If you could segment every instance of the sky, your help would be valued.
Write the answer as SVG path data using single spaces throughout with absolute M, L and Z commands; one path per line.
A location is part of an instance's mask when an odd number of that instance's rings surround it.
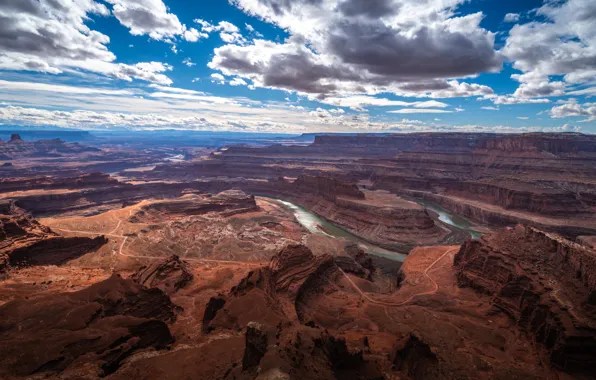
M 489 132 L 596 132 L 596 0 L 120 0 L 0 0 L 0 125 L 89 129 L 183 129 L 205 131 L 273 132 L 277 133 L 466 131 Z

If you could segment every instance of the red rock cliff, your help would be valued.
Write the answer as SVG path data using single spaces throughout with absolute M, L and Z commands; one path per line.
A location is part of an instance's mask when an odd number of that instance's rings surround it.
M 551 364 L 567 372 L 593 374 L 596 368 L 596 252 L 556 236 L 528 227 L 519 226 L 514 229 L 509 229 L 487 236 L 480 240 L 472 240 L 465 243 L 456 256 L 454 262 L 459 286 L 471 287 L 490 296 L 496 309 L 505 313 L 515 321 L 520 329 L 531 334 L 537 344 L 549 354 Z

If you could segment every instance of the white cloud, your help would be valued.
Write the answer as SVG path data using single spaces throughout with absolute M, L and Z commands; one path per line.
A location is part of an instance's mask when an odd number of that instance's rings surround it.
M 149 87 L 156 90 L 163 92 L 167 92 L 174 93 L 192 95 L 205 95 L 205 93 L 197 91 L 179 88 L 167 86 L 163 86 L 155 84 L 150 84 Z
M 121 90 L 107 89 L 99 87 L 81 87 L 65 85 L 40 83 L 34 82 L 10 81 L 0 80 L 0 92 L 8 90 L 9 91 L 31 92 L 40 91 L 59 94 L 69 94 L 92 95 L 98 94 L 119 96 L 120 95 L 134 95 L 135 93 L 129 90 Z
M 504 20 L 505 22 L 514 23 L 519 21 L 520 19 L 520 14 L 516 13 L 507 13 L 504 18 Z
M 451 113 L 454 111 L 435 109 L 409 109 L 404 109 L 396 110 L 392 111 L 388 111 L 389 113 L 402 114 L 407 114 L 428 113 Z
M 184 64 L 189 67 L 192 67 L 196 65 L 196 63 L 193 63 L 190 57 L 185 58 L 182 62 Z
M 505 45 L 502 51 L 505 56 L 513 62 L 513 67 L 523 72 L 523 74 L 513 78 L 521 82 L 520 86 L 514 96 L 519 97 L 534 97 L 559 96 L 563 94 L 567 85 L 586 83 L 596 78 L 596 71 L 593 66 L 596 59 L 596 14 L 593 0 L 566 0 L 561 1 L 545 1 L 543 5 L 534 12 L 540 17 L 527 23 L 515 25 L 510 31 Z M 551 83 L 552 76 L 563 76 L 563 81 L 558 80 Z
M 533 98 L 520 98 L 512 96 L 488 95 L 481 100 L 491 100 L 494 104 L 499 105 L 503 105 L 526 104 L 539 104 L 550 103 L 550 99 L 538 98 L 539 99 Z
M 157 70 L 151 70 L 141 64 L 116 64 L 116 56 L 107 49 L 111 39 L 106 35 L 92 29 L 87 25 L 91 15 L 109 16 L 110 12 L 106 6 L 91 0 L 77 0 L 66 4 L 61 1 L 53 0 L 34 1 L 30 0 L 24 0 L 17 2 L 0 2 L 0 65 L 0 69 L 36 71 L 54 74 L 76 71 L 91 72 L 130 81 L 137 79 L 170 85 L 171 81 L 163 72 L 170 70 L 164 65 Z
M 256 39 L 250 44 L 230 44 L 217 49 L 209 67 L 227 75 L 240 76 L 253 82 L 255 86 L 293 91 L 303 95 L 312 95 L 319 98 L 366 94 L 371 95 L 388 92 L 400 95 L 442 97 L 467 96 L 480 96 L 492 93 L 490 87 L 471 84 L 461 84 L 452 78 L 466 78 L 482 72 L 499 70 L 502 60 L 494 48 L 494 35 L 480 27 L 483 13 L 460 15 L 455 10 L 465 0 L 431 0 L 424 2 L 409 0 L 399 2 L 385 1 L 364 2 L 360 0 L 304 0 L 273 2 L 269 0 L 233 0 L 232 3 L 248 14 L 259 17 L 288 31 L 291 36 L 282 43 Z
M 232 86 L 245 86 L 248 84 L 243 79 L 239 78 L 234 78 L 233 80 L 228 83 Z
M 519 116 L 521 117 L 517 117 L 517 119 L 522 120 L 527 120 L 530 118 L 528 117 L 523 117 Z
M 567 125 L 559 127 L 547 127 L 529 126 L 521 128 L 506 126 L 451 125 L 404 119 L 400 121 L 379 121 L 366 114 L 349 114 L 340 108 L 310 110 L 304 107 L 277 102 L 257 102 L 244 98 L 227 98 L 214 96 L 191 90 L 153 84 L 149 88 L 111 89 L 101 89 L 71 86 L 59 87 L 57 91 L 38 83 L 19 82 L 11 85 L 0 81 L 0 123 L 15 125 L 46 125 L 86 129 L 123 127 L 137 129 L 232 130 L 239 131 L 300 133 L 309 131 L 328 132 L 429 132 L 433 131 L 452 132 L 499 132 L 576 131 L 580 128 Z M 101 96 L 81 96 L 81 94 L 96 94 L 101 90 Z M 36 107 L 26 106 L 32 102 L 40 106 Z M 411 108 L 417 112 L 421 109 Z
M 488 106 L 479 107 L 482 108 L 480 109 L 494 111 L 498 111 L 500 110 L 499 107 Z
M 184 32 L 183 37 L 186 41 L 192 42 L 196 42 L 201 38 L 208 38 L 208 34 L 200 32 L 197 29 L 193 28 L 189 28 Z
M 196 42 L 199 38 L 203 37 L 195 28 L 187 28 L 186 25 L 182 24 L 176 15 L 170 12 L 162 0 L 104 0 L 113 6 L 112 13 L 125 27 L 129 28 L 131 34 L 136 36 L 147 35 L 152 39 L 162 41 L 171 42 L 178 37 L 190 42 Z
M 334 106 L 347 107 L 351 108 L 355 110 L 363 111 L 365 106 L 374 106 L 378 107 L 397 106 L 423 108 L 429 108 L 436 107 L 443 108 L 448 107 L 448 104 L 436 101 L 435 100 L 411 102 L 394 100 L 364 95 L 352 95 L 354 96 L 338 97 L 332 97 L 321 99 L 312 98 L 320 102 Z
M 194 22 L 200 25 L 201 33 L 207 36 L 212 33 L 218 32 L 221 39 L 225 42 L 231 44 L 243 44 L 247 41 L 242 35 L 239 28 L 235 25 L 229 22 L 225 21 L 221 21 L 216 25 L 211 24 L 211 23 L 201 19 L 195 19 Z M 251 26 L 247 24 L 246 25 L 247 30 L 252 31 L 247 27 Z
M 212 82 L 218 83 L 219 84 L 223 84 L 225 81 L 225 77 L 222 75 L 218 73 L 212 73 L 210 77 L 212 78 Z
M 561 105 L 553 107 L 550 112 L 552 118 L 580 117 L 588 117 L 582 122 L 588 122 L 596 120 L 596 103 L 591 103 L 579 104 L 577 100 L 572 98 L 567 101 L 561 103 Z

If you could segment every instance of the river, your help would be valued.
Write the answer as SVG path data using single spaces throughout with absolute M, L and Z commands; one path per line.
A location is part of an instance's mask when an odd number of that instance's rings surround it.
M 312 233 L 322 235 L 331 236 L 337 238 L 344 238 L 359 244 L 366 253 L 381 257 L 395 261 L 403 262 L 407 256 L 402 253 L 390 251 L 381 247 L 372 244 L 340 228 L 302 207 L 280 199 L 274 199 L 281 203 L 293 212 L 298 222 Z
M 395 261 L 403 262 L 407 256 L 402 253 L 390 251 L 372 244 L 337 226 L 311 212 L 303 207 L 287 201 L 275 198 L 270 198 L 279 202 L 292 211 L 300 224 L 311 232 L 315 234 L 331 236 L 337 238 L 343 238 L 358 243 L 364 251 L 370 254 Z M 474 238 L 480 237 L 481 233 L 472 229 L 473 224 L 464 218 L 450 213 L 446 210 L 438 205 L 429 201 L 417 200 L 420 205 L 429 209 L 435 212 L 439 215 L 439 220 L 449 225 L 467 232 Z
M 483 234 L 473 229 L 474 224 L 465 218 L 451 213 L 439 205 L 433 202 L 427 200 L 423 200 L 417 199 L 416 202 L 422 206 L 437 213 L 439 216 L 439 220 L 446 224 L 467 232 L 474 238 L 479 238 Z

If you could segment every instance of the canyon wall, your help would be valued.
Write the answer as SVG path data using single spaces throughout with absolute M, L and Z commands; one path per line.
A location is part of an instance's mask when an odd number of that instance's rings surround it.
M 548 353 L 552 365 L 568 372 L 593 374 L 596 369 L 596 252 L 557 236 L 540 231 L 532 227 L 517 226 L 490 235 L 478 240 L 472 240 L 465 243 L 455 257 L 454 264 L 459 286 L 472 288 L 491 297 L 494 307 L 511 317 L 522 330 L 532 335 L 536 344 Z
M 367 199 L 364 193 L 354 185 L 335 179 L 323 177 L 302 176 L 292 182 L 283 178 L 267 181 L 254 181 L 235 184 L 251 193 L 281 198 L 295 203 L 302 206 L 353 234 L 367 241 L 387 249 L 407 253 L 414 246 L 420 244 L 438 244 L 449 232 L 437 226 L 426 210 L 414 204 L 407 206 L 398 203 L 399 199 L 395 197 L 396 204 L 376 204 Z
M 596 152 L 596 137 L 575 133 L 558 133 L 552 134 L 538 133 L 516 134 L 460 133 L 413 133 L 409 134 L 337 136 L 331 135 L 315 136 L 314 146 L 365 146 L 374 148 L 379 147 L 402 150 L 473 150 L 478 149 L 495 150 L 507 152 L 547 152 L 555 154 L 584 151 L 589 152 Z

